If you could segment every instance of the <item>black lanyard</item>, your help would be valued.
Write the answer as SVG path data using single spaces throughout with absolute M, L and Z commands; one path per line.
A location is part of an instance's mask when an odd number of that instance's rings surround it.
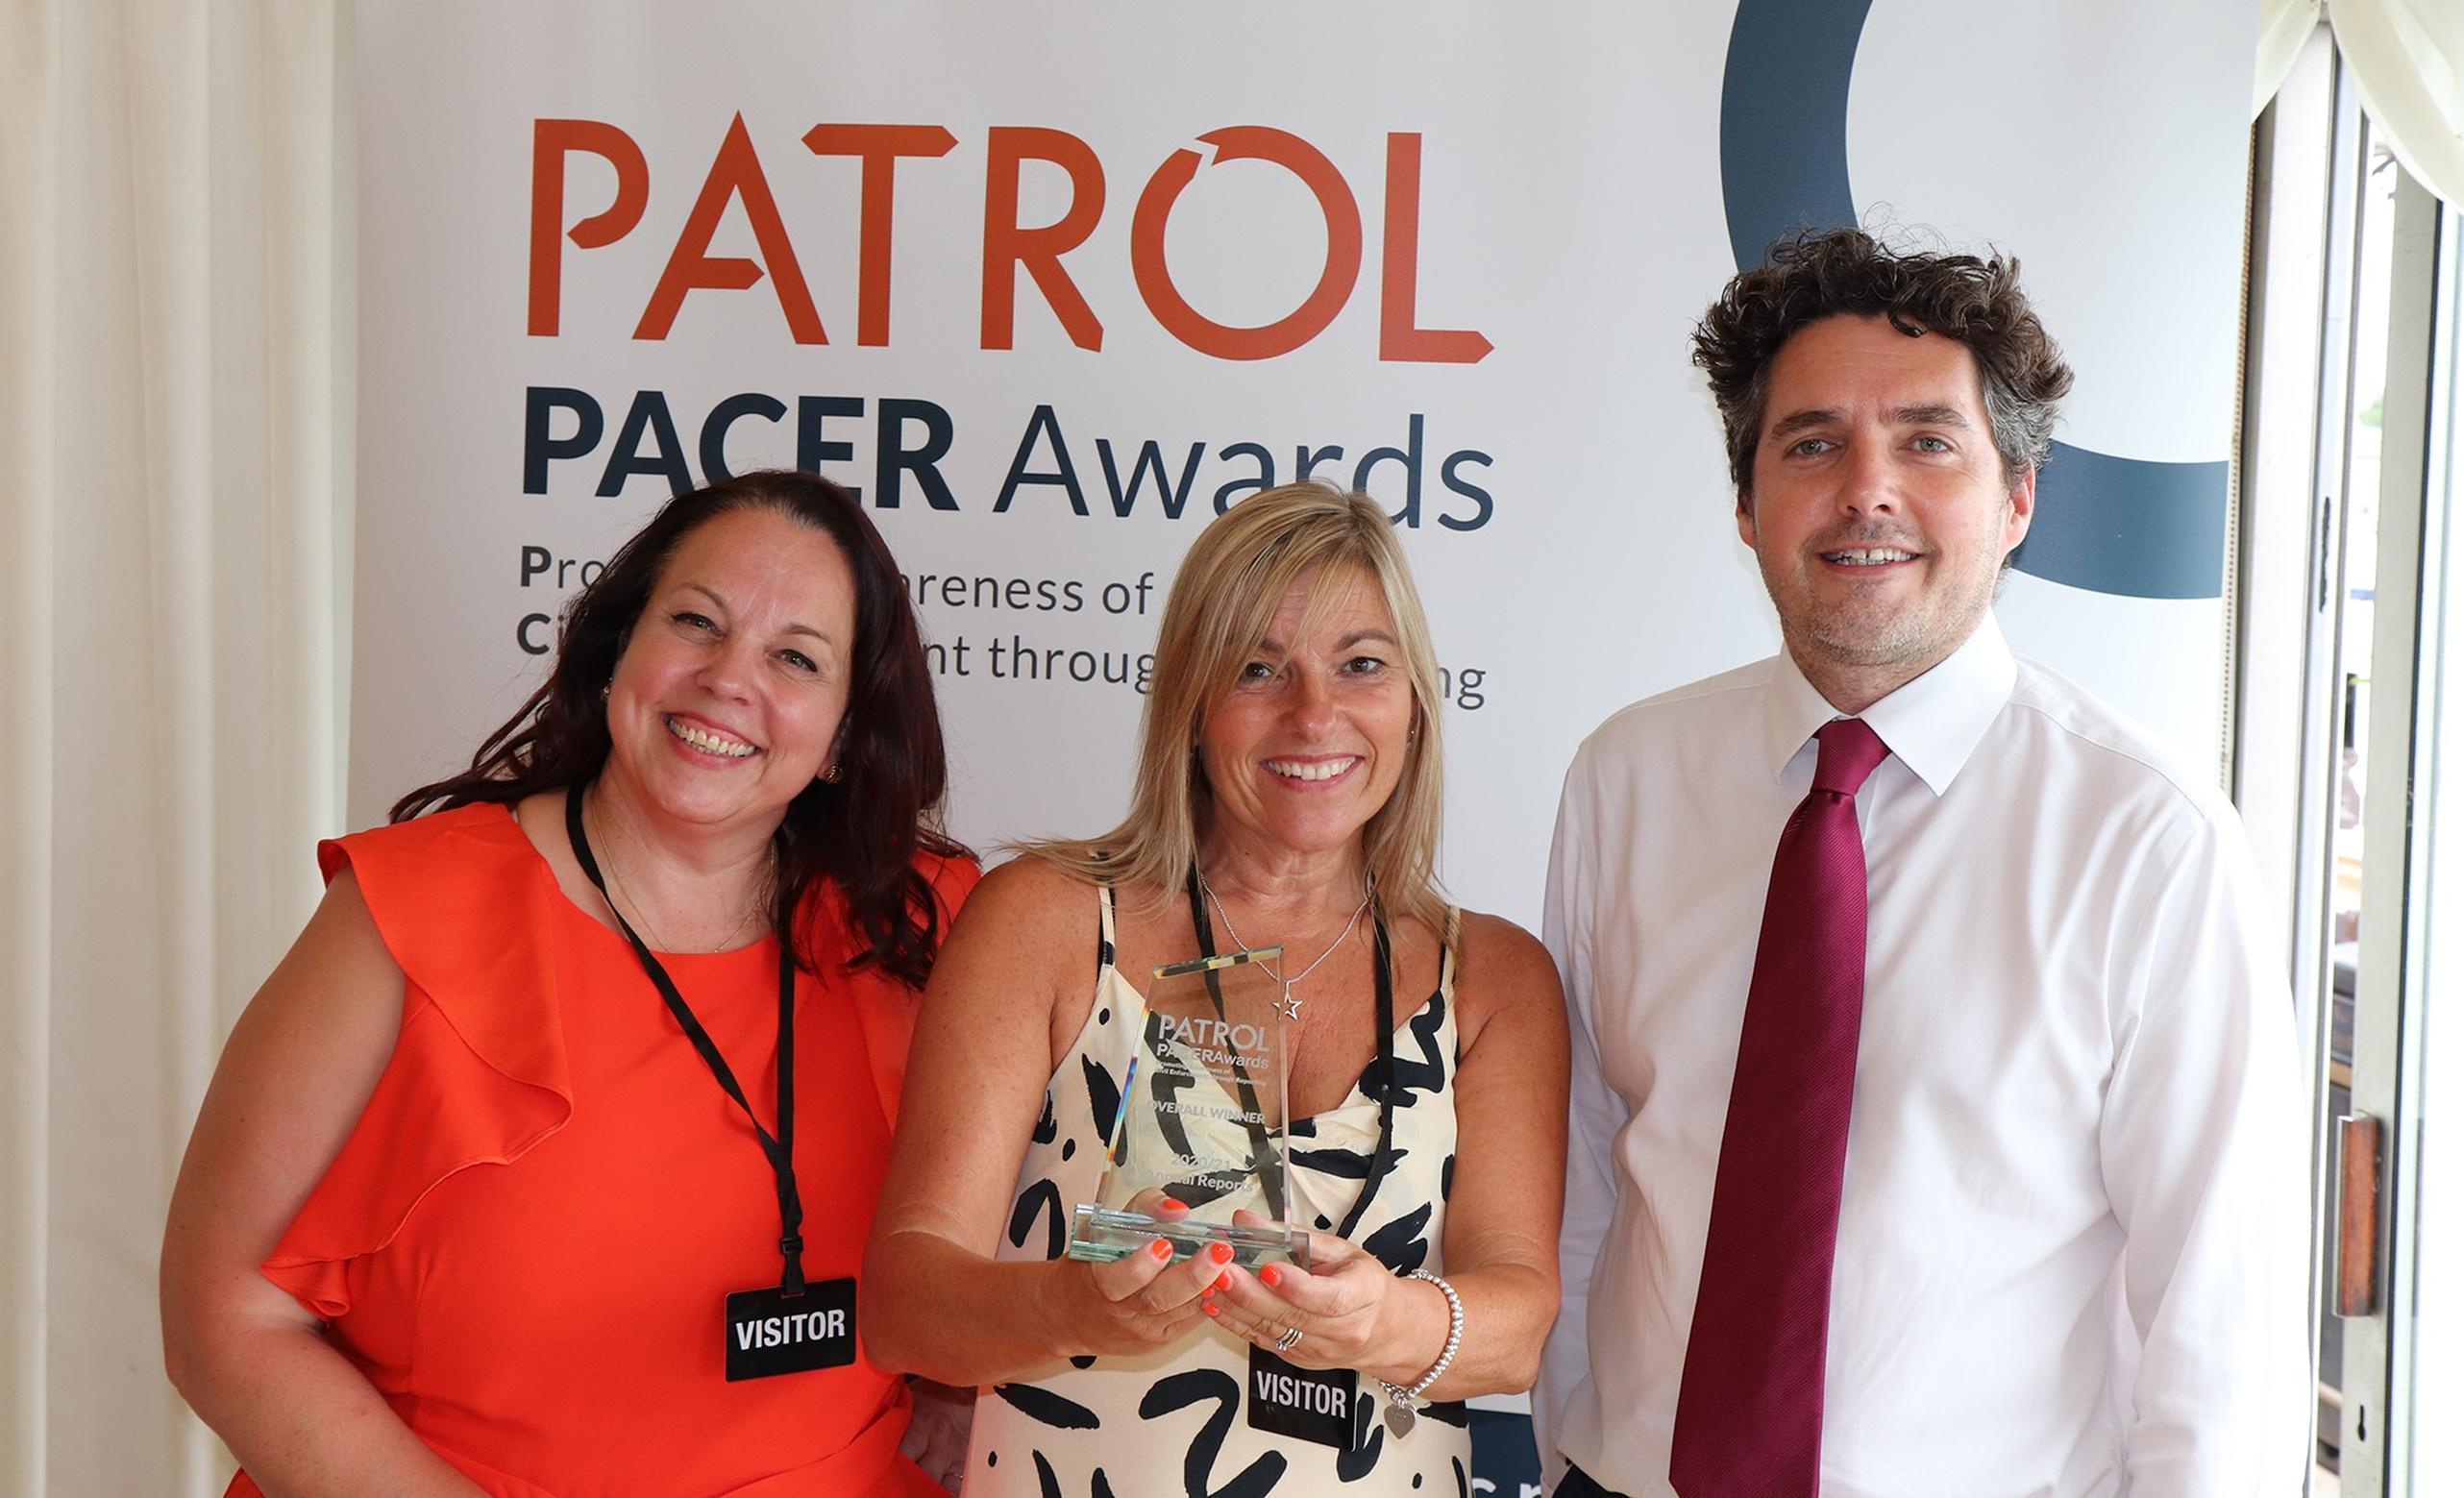
M 775 1174 L 782 1235 L 777 1245 L 783 1261 L 781 1290 L 788 1298 L 801 1295 L 805 1289 L 800 1231 L 802 1214 L 793 1165 L 794 1107 L 794 1037 L 795 964 L 789 943 L 779 943 L 776 1068 L 776 1112 L 778 1130 L 776 1138 L 761 1126 L 733 1072 L 655 956 L 610 900 L 609 908 L 646 973 L 723 1090 L 744 1112 Z M 587 784 L 568 790 L 565 823 L 573 851 L 587 879 L 605 896 L 607 888 L 585 833 L 581 809 Z
M 1363 1216 L 1392 1159 L 1396 1068 L 1392 1036 L 1395 1025 L 1391 941 L 1381 905 L 1372 904 L 1373 964 L 1378 1039 L 1379 1100 L 1378 1141 L 1359 1195 L 1336 1231 L 1338 1237 L 1349 1239 Z M 1217 955 L 1199 875 L 1194 864 L 1188 876 L 1188 894 L 1201 955 L 1211 958 Z M 1244 1109 L 1256 1117 L 1255 1105 L 1244 1097 Z M 1210 986 L 1217 980 L 1209 973 Z

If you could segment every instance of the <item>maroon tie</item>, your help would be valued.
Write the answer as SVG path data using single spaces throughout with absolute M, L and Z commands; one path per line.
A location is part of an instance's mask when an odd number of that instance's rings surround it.
M 1827 1324 L 1865 973 L 1868 890 L 1854 795 L 1889 750 L 1863 721 L 1842 718 L 1821 727 L 1813 785 L 1780 835 L 1756 956 L 1720 1152 L 1705 1254 L 1675 1417 L 1669 1479 L 1682 1498 L 1817 1498 Z

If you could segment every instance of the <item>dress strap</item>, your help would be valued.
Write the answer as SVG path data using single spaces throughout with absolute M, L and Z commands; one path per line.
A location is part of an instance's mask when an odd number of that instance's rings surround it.
M 1098 885 L 1099 900 L 1099 928 L 1098 964 L 1099 973 L 1112 969 L 1116 961 L 1114 893 L 1112 884 L 1102 882 Z
M 1447 905 L 1441 945 L 1441 966 L 1437 991 L 1439 995 L 1451 1003 L 1461 932 L 1461 908 Z

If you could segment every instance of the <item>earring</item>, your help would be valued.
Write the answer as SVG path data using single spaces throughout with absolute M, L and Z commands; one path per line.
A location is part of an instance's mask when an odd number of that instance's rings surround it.
M 609 700 L 612 689 L 612 679 L 610 683 L 604 684 L 599 695 L 604 702 Z
M 836 785 L 842 778 L 842 770 L 840 764 L 833 763 L 825 769 L 820 778 L 825 783 Z

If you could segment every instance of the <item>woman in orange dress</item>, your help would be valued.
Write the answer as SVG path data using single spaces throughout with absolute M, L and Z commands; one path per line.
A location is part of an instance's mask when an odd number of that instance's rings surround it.
M 202 1110 L 172 1203 L 161 1268 L 166 1357 L 173 1383 L 244 1462 L 234 1494 L 815 1495 L 939 1494 L 899 1447 L 911 1407 L 905 1386 L 864 1355 L 860 1259 L 881 1184 L 917 991 L 975 865 L 936 828 L 945 768 L 928 670 L 897 567 L 859 507 L 834 483 L 775 472 L 731 479 L 674 500 L 573 601 L 550 681 L 482 746 L 468 772 L 406 796 L 387 826 L 321 845 L 326 898 L 235 1027 Z

